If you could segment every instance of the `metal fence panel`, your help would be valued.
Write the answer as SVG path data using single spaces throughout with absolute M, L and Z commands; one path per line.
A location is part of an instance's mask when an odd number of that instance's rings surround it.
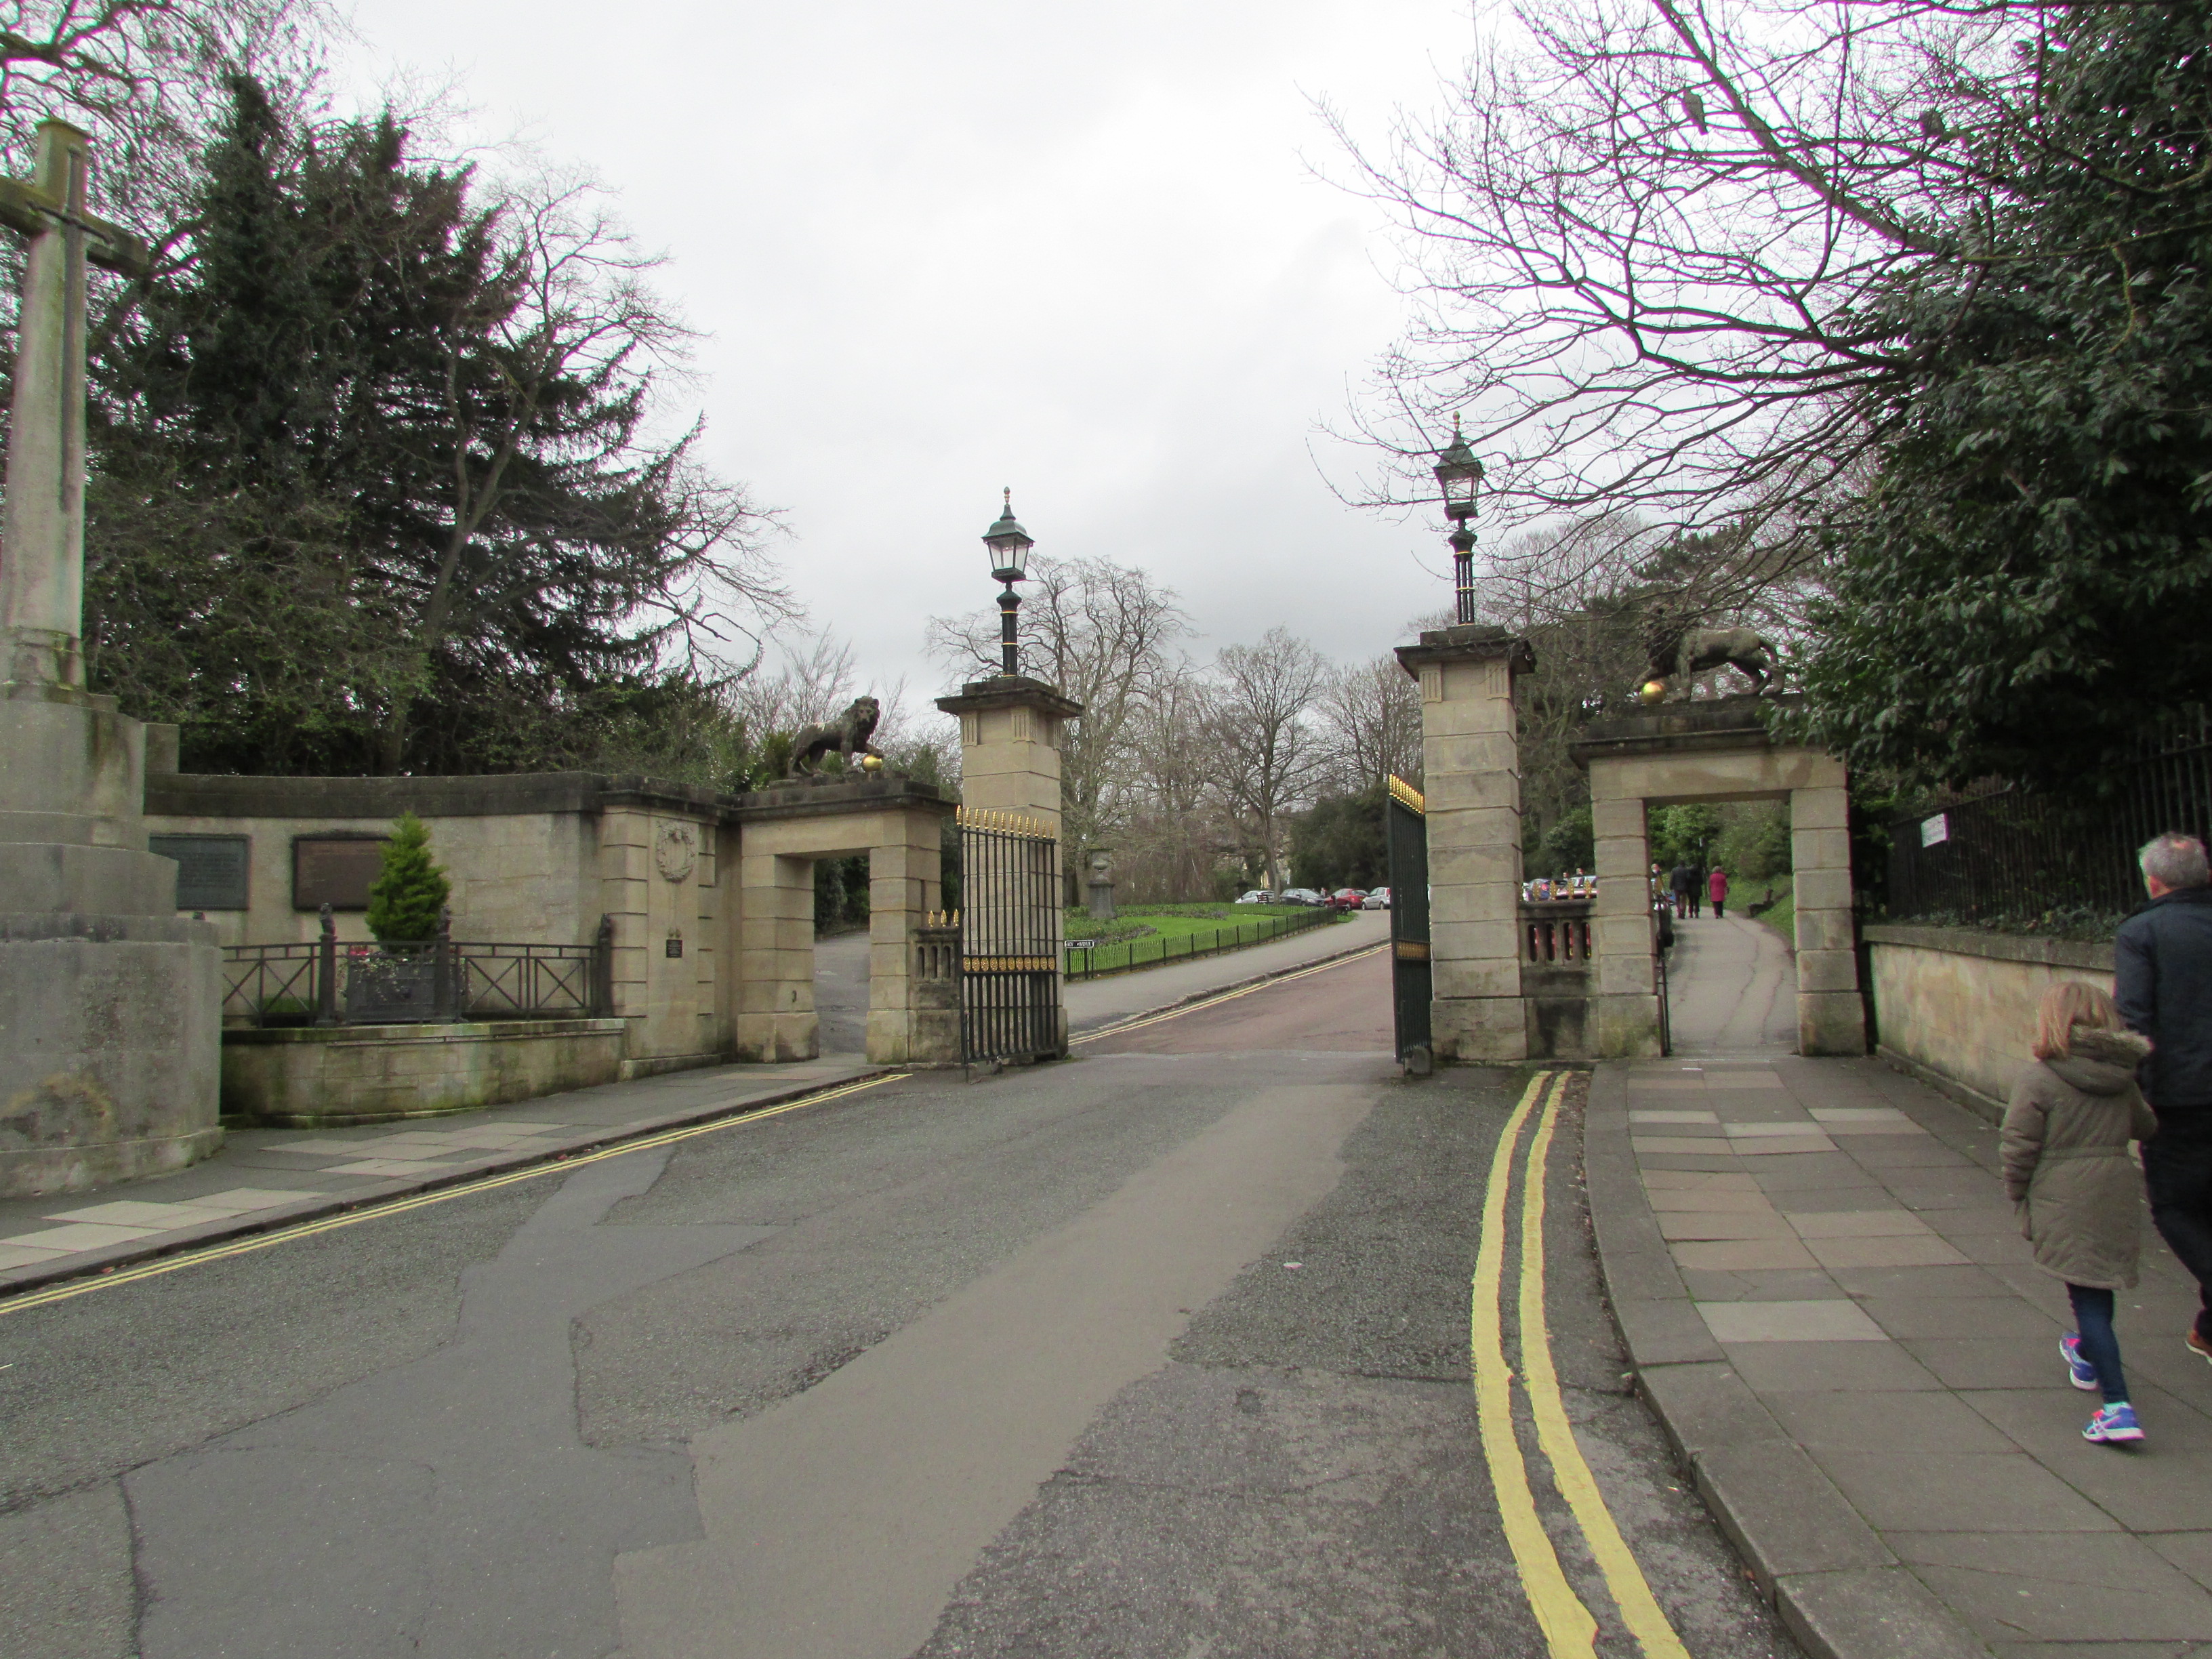
M 1037 822 L 1012 814 L 961 809 L 960 829 L 962 1046 L 963 1062 L 1024 1060 L 1062 1054 L 1061 1010 L 1061 897 L 1057 840 Z
M 1285 937 L 1334 921 L 1336 913 L 1322 907 L 1290 906 L 1275 914 L 1213 929 L 1110 942 L 1103 945 L 1069 944 L 1064 951 L 1065 978 L 1070 981 L 1109 976 L 1165 963 L 1201 957 Z
M 1895 920 L 1928 919 L 1972 924 L 2106 923 L 2130 913 L 2144 901 L 2136 857 L 2140 848 L 2162 831 L 2179 830 L 2202 836 L 2212 824 L 2212 734 L 2201 717 L 2179 724 L 2114 770 L 2106 793 L 2038 792 L 2008 787 L 1934 804 L 1890 823 L 1887 912 Z

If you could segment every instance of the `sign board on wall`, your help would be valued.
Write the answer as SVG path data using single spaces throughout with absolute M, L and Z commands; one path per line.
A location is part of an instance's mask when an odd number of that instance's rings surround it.
M 179 863 L 176 908 L 191 910 L 244 910 L 249 908 L 250 838 L 242 835 L 155 834 L 149 836 L 149 850 Z
M 295 910 L 315 911 L 326 903 L 339 911 L 367 910 L 370 890 L 381 868 L 381 850 L 386 838 L 379 835 L 336 833 L 320 836 L 303 836 L 294 838 L 293 904 Z
M 1921 822 L 1921 840 L 1923 848 L 1935 846 L 1947 842 L 1948 838 L 1948 814 L 1939 814 Z

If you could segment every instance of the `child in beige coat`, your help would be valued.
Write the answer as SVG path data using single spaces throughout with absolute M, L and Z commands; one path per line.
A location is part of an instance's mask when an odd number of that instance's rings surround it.
M 2075 1388 L 2101 1392 L 2105 1404 L 2083 1431 L 2084 1438 L 2106 1444 L 2139 1442 L 2144 1437 L 2129 1398 L 2113 1323 L 2115 1291 L 2137 1284 L 2142 1202 L 2141 1176 L 2129 1154 L 2130 1142 L 2154 1135 L 2157 1121 L 2136 1086 L 2136 1068 L 2149 1052 L 2148 1040 L 2125 1030 L 2110 995 L 2085 981 L 2054 985 L 2041 1000 L 2033 1061 L 2015 1082 L 2002 1130 L 2002 1179 L 2039 1267 L 2066 1283 L 2078 1329 L 2062 1337 L 2061 1351 Z

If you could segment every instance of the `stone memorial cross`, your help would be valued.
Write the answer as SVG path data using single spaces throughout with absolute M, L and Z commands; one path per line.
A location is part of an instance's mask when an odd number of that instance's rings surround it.
M 82 686 L 82 617 L 85 423 L 87 265 L 140 276 L 149 268 L 146 249 L 130 232 L 89 214 L 87 205 L 91 157 L 88 134 L 51 118 L 39 126 L 35 176 L 31 182 L 0 178 L 0 223 L 28 239 L 27 263 L 21 295 L 0 551 L 0 678 Z

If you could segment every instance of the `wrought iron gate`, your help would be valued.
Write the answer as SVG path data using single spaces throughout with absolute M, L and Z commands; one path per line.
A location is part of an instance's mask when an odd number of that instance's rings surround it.
M 964 1064 L 1061 1056 L 1066 1052 L 1061 1005 L 1060 883 L 1056 839 L 1036 820 L 1009 813 L 962 809 L 959 815 L 962 908 L 960 912 L 962 1057 Z
M 1431 1062 L 1432 986 L 1430 942 L 1430 906 L 1425 799 L 1421 792 L 1392 775 L 1385 811 L 1390 907 L 1391 957 L 1395 1050 L 1400 1064 L 1424 1072 Z

